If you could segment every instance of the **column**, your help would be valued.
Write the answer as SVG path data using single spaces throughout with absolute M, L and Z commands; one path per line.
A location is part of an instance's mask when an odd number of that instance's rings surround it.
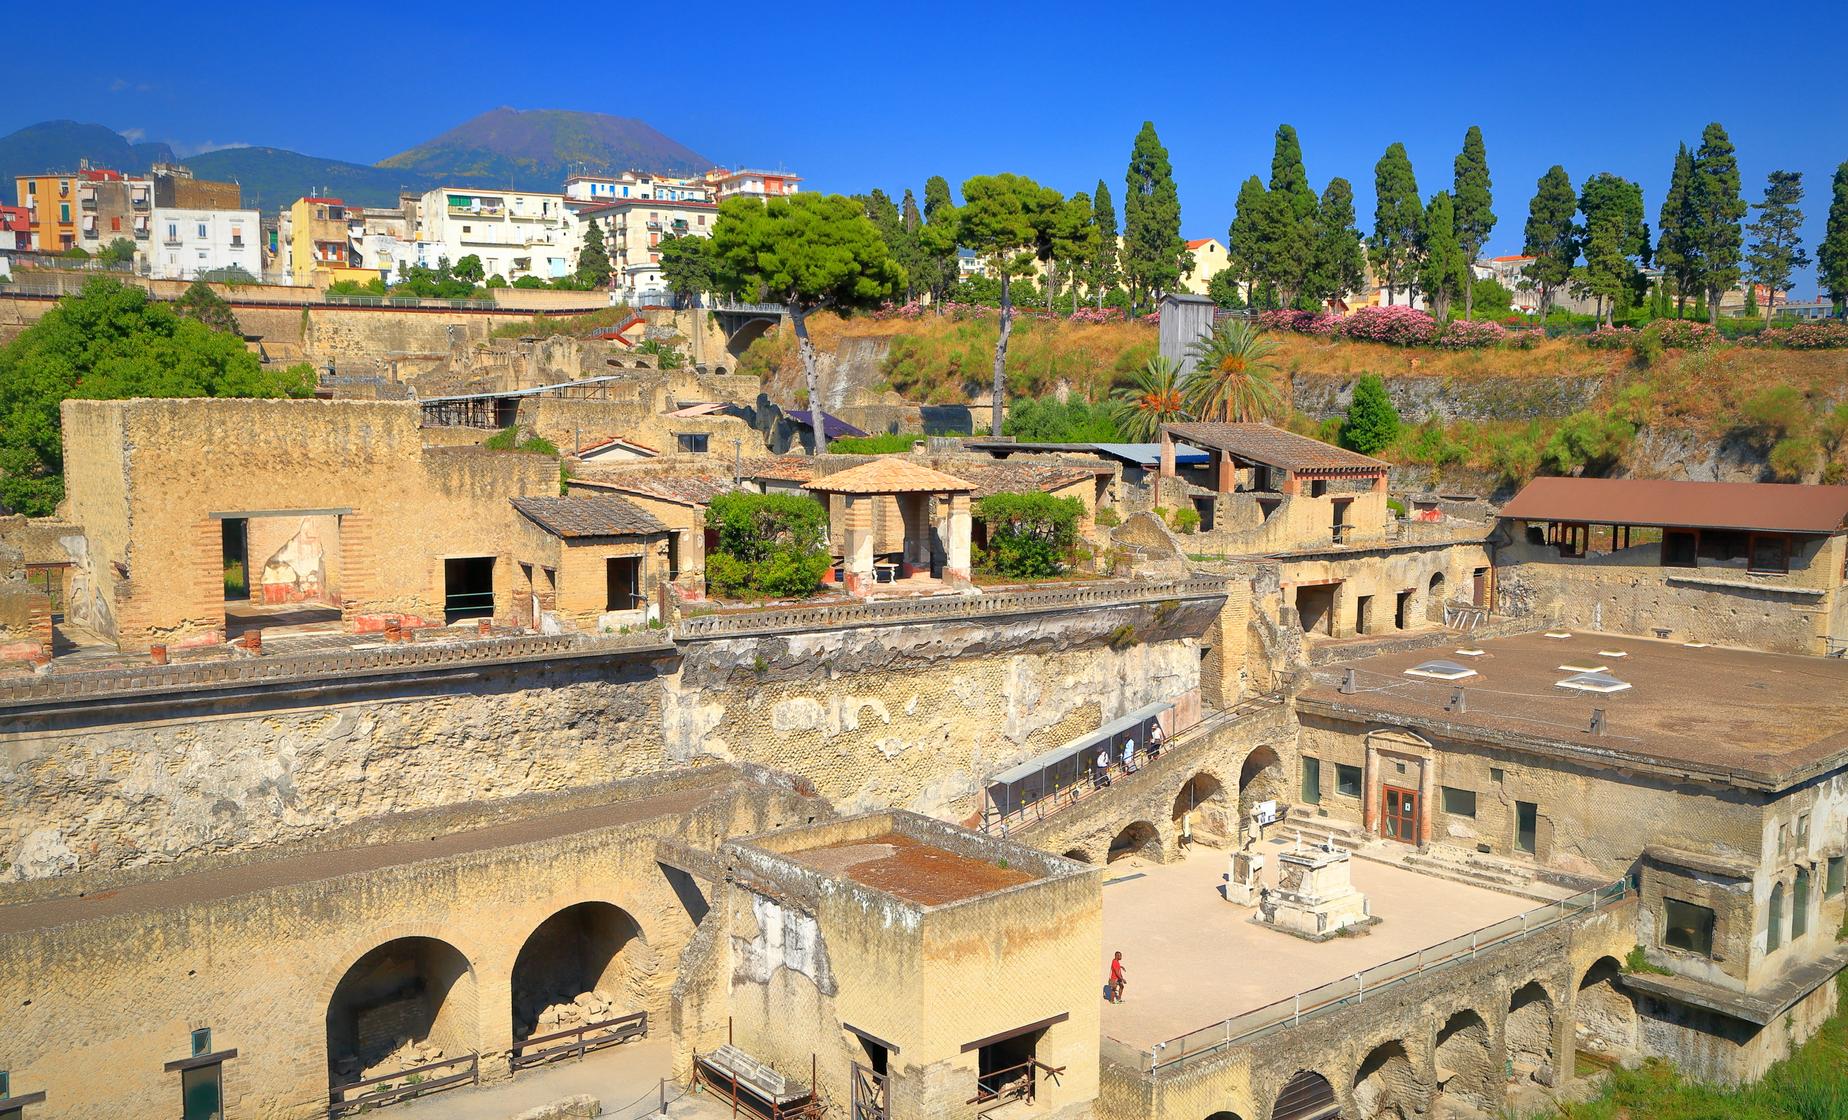
M 950 496 L 949 531 L 945 542 L 947 557 L 945 571 L 945 580 L 954 583 L 967 583 L 970 577 L 970 559 L 972 528 L 971 523 L 971 498 L 968 492 L 960 492 Z

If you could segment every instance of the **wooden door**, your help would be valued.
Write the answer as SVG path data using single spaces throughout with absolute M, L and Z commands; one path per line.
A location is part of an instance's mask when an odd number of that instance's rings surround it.
M 1385 786 L 1382 791 L 1383 808 L 1382 817 L 1382 836 L 1410 844 L 1417 844 L 1419 840 L 1419 796 L 1417 791 L 1396 787 Z

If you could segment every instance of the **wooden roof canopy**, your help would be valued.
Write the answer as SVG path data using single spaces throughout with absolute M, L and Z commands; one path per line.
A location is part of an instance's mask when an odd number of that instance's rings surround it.
M 1500 510 L 1501 517 L 1517 520 L 1827 535 L 1842 531 L 1848 518 L 1848 486 L 1550 477 L 1534 479 Z
M 1288 471 L 1301 478 L 1374 477 L 1385 475 L 1391 467 L 1386 462 L 1263 423 L 1187 423 L 1164 424 L 1162 428 L 1164 435 L 1202 449 L 1225 452 L 1237 460 Z

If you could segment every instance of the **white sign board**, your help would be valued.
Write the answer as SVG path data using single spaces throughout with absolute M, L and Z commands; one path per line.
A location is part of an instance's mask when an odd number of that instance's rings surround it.
M 1254 819 L 1261 825 L 1267 825 L 1276 822 L 1279 818 L 1279 809 L 1277 801 L 1270 800 L 1256 804 L 1254 811 Z

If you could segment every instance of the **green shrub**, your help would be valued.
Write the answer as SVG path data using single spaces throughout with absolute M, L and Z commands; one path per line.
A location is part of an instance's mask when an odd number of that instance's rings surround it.
M 1389 498 L 1386 503 L 1389 510 L 1398 518 L 1406 518 L 1407 512 L 1405 505 L 1397 499 Z
M 927 438 L 920 433 L 883 433 L 859 437 L 842 437 L 828 441 L 829 453 L 878 455 L 910 452 L 914 444 Z
M 1121 517 L 1115 509 L 1110 507 L 1104 507 L 1097 510 L 1094 517 L 1094 524 L 1101 528 L 1113 528 L 1121 524 Z
M 1115 442 L 1121 437 L 1107 406 L 1090 404 L 1074 396 L 1062 403 L 1053 397 L 1019 400 L 1011 404 L 1003 425 L 1003 434 L 1012 436 L 1022 442 Z
M 1059 574 L 1075 543 L 1077 522 L 1084 509 L 1077 498 L 1060 498 L 1040 492 L 994 494 L 977 502 L 973 513 L 987 525 L 986 564 L 999 574 L 1011 578 L 1039 578 Z
M 1564 475 L 1582 471 L 1602 473 L 1619 462 L 1636 434 L 1635 425 L 1610 411 L 1603 414 L 1580 410 L 1567 417 L 1547 441 L 1541 453 L 1542 464 L 1555 473 Z
M 1379 376 L 1371 374 L 1362 377 L 1355 386 L 1347 413 L 1340 429 L 1341 445 L 1364 455 L 1373 455 L 1396 441 L 1400 430 L 1400 418 Z
M 1801 434 L 1807 429 L 1810 419 L 1808 404 L 1800 391 L 1790 385 L 1779 385 L 1762 390 L 1746 400 L 1741 408 L 1741 415 L 1762 443 L 1770 444 L 1787 437 Z
M 1791 482 L 1799 481 L 1815 464 L 1820 453 L 1815 440 L 1807 436 L 1781 438 L 1772 448 L 1768 457 L 1768 464 L 1773 473 L 1780 481 Z
M 827 509 L 818 502 L 805 496 L 735 492 L 718 495 L 707 505 L 706 526 L 718 533 L 717 548 L 706 556 L 706 575 L 709 591 L 724 598 L 799 598 L 817 592 L 830 564 L 826 537 Z
M 1538 472 L 1542 455 L 1537 440 L 1537 433 L 1531 427 L 1526 433 L 1511 433 L 1495 438 L 1490 446 L 1490 464 L 1504 482 L 1518 486 L 1530 481 Z
M 481 444 L 484 449 L 498 451 L 511 451 L 555 456 L 559 455 L 559 450 L 551 441 L 535 436 L 522 441 L 518 439 L 518 428 L 510 427 L 501 430 Z
M 1410 461 L 1439 467 L 1465 462 L 1468 450 L 1464 444 L 1452 438 L 1442 423 L 1433 416 L 1414 429 L 1415 433 L 1405 446 L 1404 457 Z
M 1173 508 L 1165 511 L 1165 519 L 1175 533 L 1193 533 L 1198 530 L 1201 518 L 1197 510 L 1190 506 Z

